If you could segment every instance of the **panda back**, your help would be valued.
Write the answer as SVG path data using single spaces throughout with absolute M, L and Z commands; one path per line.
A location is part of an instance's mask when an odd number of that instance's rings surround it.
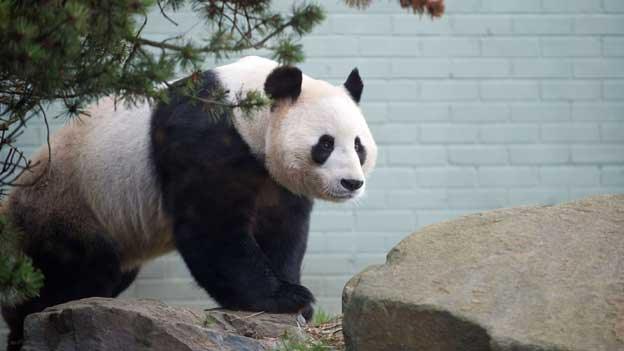
M 92 111 L 92 115 L 85 123 L 85 142 L 78 159 L 78 170 L 82 194 L 100 223 L 119 245 L 127 257 L 147 259 L 172 249 L 173 245 L 167 218 L 162 209 L 161 195 L 156 180 L 154 168 L 150 158 L 150 141 L 149 130 L 152 108 L 148 103 L 129 108 L 119 104 L 115 109 L 111 99 L 105 99 Z

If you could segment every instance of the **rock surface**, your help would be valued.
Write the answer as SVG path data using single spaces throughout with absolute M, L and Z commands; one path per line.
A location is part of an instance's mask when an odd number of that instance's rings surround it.
M 156 300 L 140 299 L 119 299 L 89 298 L 51 307 L 42 312 L 28 316 L 25 325 L 25 343 L 22 351 L 103 351 L 113 350 L 188 351 L 192 350 L 213 351 L 256 351 L 271 350 L 280 336 L 286 332 L 297 336 L 300 317 L 296 315 L 237 312 L 222 310 L 211 310 L 207 311 L 169 306 Z
M 371 267 L 353 278 L 345 288 L 343 296 L 343 328 L 348 350 L 396 350 L 529 351 L 554 350 L 624 351 L 624 195 L 594 197 L 557 206 L 510 208 L 477 214 L 429 226 L 411 235 L 390 251 L 385 265 Z

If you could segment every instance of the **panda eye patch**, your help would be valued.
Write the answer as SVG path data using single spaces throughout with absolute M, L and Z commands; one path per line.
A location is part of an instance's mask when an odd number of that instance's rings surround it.
M 327 160 L 333 151 L 334 147 L 334 139 L 332 136 L 325 134 L 319 138 L 317 144 L 312 147 L 311 154 L 313 161 L 318 164 L 321 165 Z
M 360 161 L 361 166 L 365 163 L 366 159 L 366 151 L 364 147 L 361 143 L 360 137 L 356 137 L 354 143 L 354 147 Z

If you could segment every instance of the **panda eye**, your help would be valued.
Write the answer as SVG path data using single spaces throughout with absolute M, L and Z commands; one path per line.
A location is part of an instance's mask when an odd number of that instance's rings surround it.
M 332 150 L 334 146 L 334 141 L 332 137 L 327 135 L 325 135 L 320 138 L 319 143 L 322 148 L 326 150 Z
M 362 147 L 359 137 L 356 137 L 355 140 L 354 145 L 356 152 L 360 152 L 362 149 Z
M 355 146 L 355 150 L 357 154 L 360 161 L 361 166 L 362 165 L 365 163 L 366 159 L 366 151 L 363 145 L 362 145 L 359 137 L 356 137 L 354 142 Z
M 322 135 L 319 139 L 317 143 L 313 146 L 311 152 L 311 156 L 314 162 L 320 165 L 324 164 L 324 163 L 329 157 L 332 153 L 334 148 L 334 138 L 329 135 Z

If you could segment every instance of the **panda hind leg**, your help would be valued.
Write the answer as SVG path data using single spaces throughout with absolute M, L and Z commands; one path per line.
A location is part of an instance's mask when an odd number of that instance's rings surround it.
M 132 281 L 138 271 L 126 273 L 130 276 L 124 276 L 120 268 L 119 254 L 115 245 L 109 240 L 102 236 L 89 237 L 89 241 L 65 236 L 61 241 L 60 235 L 55 235 L 55 240 L 41 240 L 35 245 L 31 245 L 26 253 L 32 258 L 34 266 L 41 270 L 44 276 L 44 285 L 40 291 L 39 296 L 14 306 L 2 306 L 2 314 L 10 329 L 7 351 L 17 351 L 21 349 L 22 342 L 24 335 L 24 320 L 29 314 L 39 312 L 48 307 L 74 300 L 90 297 L 113 297 L 125 289 Z

